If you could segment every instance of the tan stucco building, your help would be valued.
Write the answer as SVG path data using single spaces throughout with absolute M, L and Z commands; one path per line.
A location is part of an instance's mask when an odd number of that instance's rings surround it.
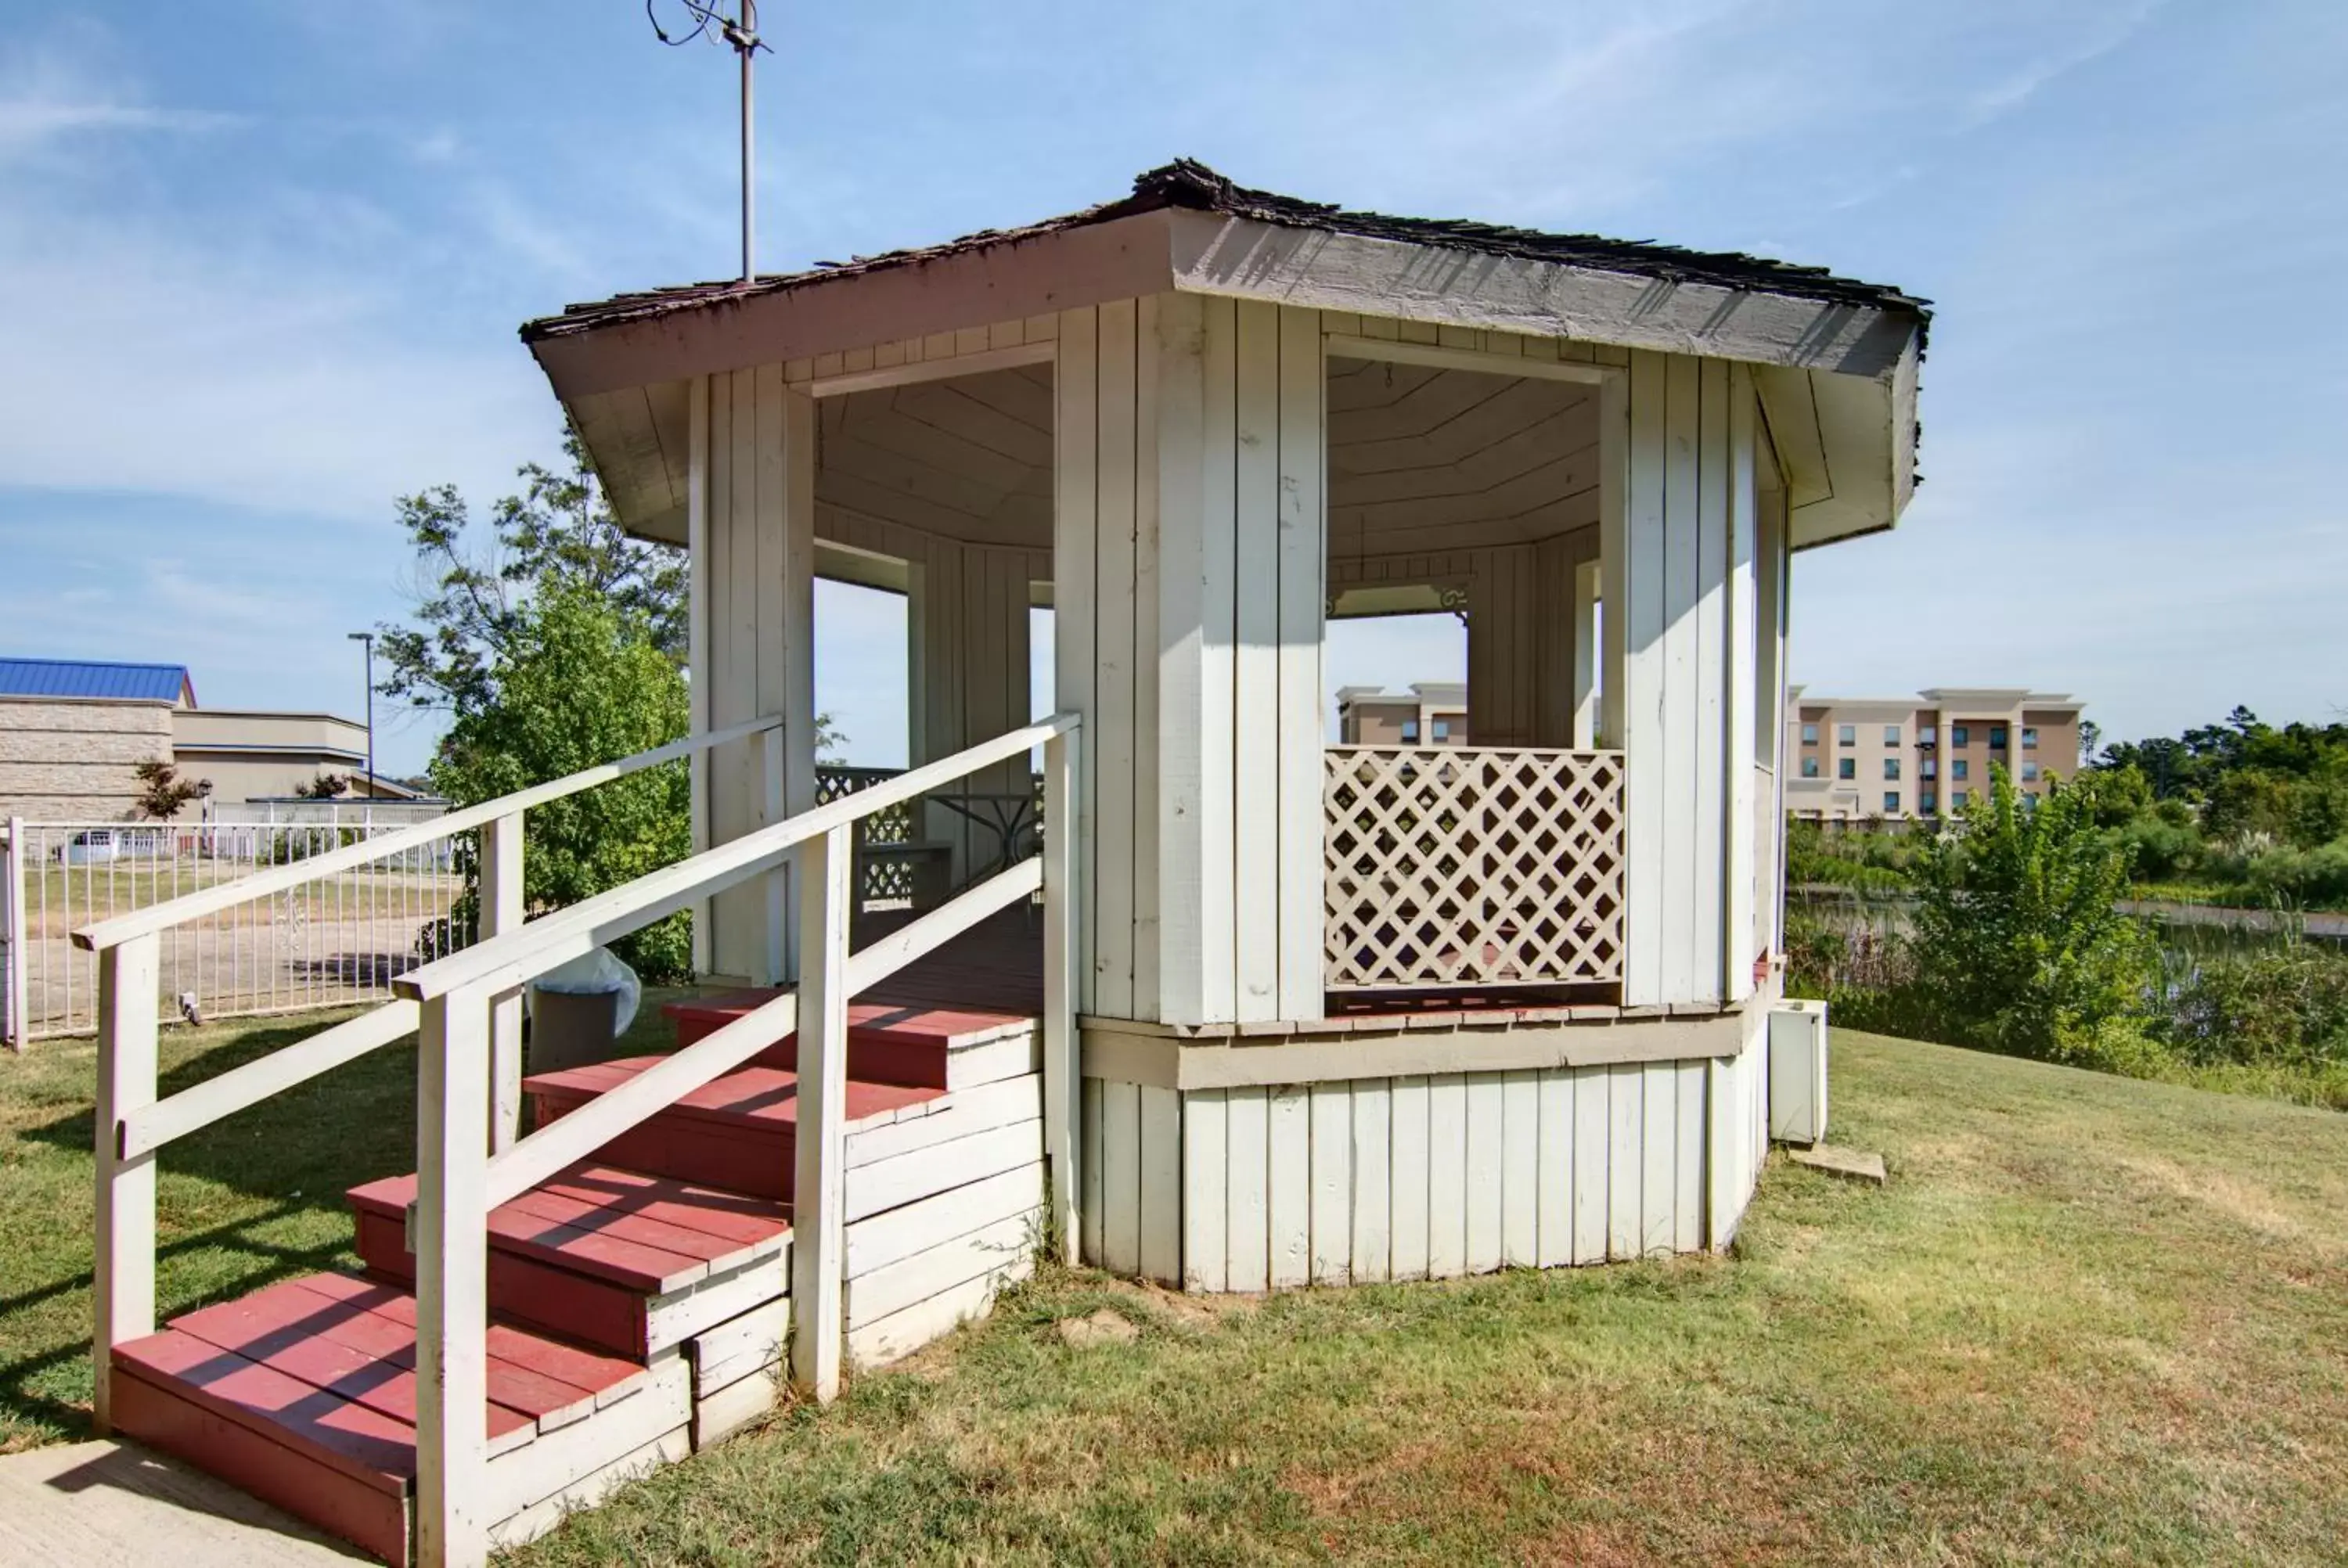
M 185 666 L 0 658 L 0 815 L 37 822 L 111 822 L 137 816 L 138 767 L 151 761 L 174 764 L 182 779 L 211 783 L 210 802 L 238 804 L 286 800 L 326 774 L 348 778 L 342 798 L 415 799 L 417 792 L 381 778 L 367 785 L 367 730 L 357 723 L 330 714 L 201 708 Z
M 2004 766 L 2024 794 L 2042 795 L 2051 779 L 2076 772 L 2079 759 L 2079 719 L 2085 704 L 2065 694 L 2002 688 L 1931 688 L 1907 698 L 1815 698 L 1799 686 L 1790 688 L 1785 752 L 1790 770 L 1786 784 L 1787 809 L 1795 816 L 1830 821 L 1933 817 L 1958 810 L 1973 793 L 1988 789 L 1993 764 Z
M 1348 686 L 1338 690 L 1337 705 L 1340 743 L 1390 746 L 1440 745 L 1466 746 L 1468 743 L 1468 688 L 1464 682 L 1416 682 L 1406 692 L 1392 692 L 1379 687 Z

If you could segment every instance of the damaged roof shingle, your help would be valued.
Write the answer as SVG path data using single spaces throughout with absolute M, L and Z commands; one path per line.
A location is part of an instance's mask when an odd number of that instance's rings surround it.
M 1530 260 L 1655 279 L 1823 301 L 1907 314 L 1921 326 L 1930 321 L 1929 302 L 1894 288 L 1837 276 L 1821 268 L 1790 264 L 1735 252 L 1706 252 L 1652 242 L 1545 232 L 1463 220 L 1418 219 L 1357 211 L 1239 186 L 1203 164 L 1184 159 L 1138 176 L 1129 197 L 1016 229 L 982 231 L 933 246 L 898 251 L 797 272 L 676 286 L 568 306 L 561 313 L 525 323 L 520 333 L 527 343 L 728 301 L 739 301 L 839 277 L 903 266 L 1154 210 L 1183 208 L 1274 224 Z

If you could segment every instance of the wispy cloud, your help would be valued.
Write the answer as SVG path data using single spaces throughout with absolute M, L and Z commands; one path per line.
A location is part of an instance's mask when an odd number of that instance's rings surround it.
M 1970 95 L 1964 108 L 1967 125 L 1983 125 L 2021 107 L 2061 77 L 2113 52 L 2137 34 L 2160 7 L 2165 0 L 2143 0 L 2103 17 L 2095 17 L 2090 12 L 2078 37 L 2033 56 L 2017 68 Z

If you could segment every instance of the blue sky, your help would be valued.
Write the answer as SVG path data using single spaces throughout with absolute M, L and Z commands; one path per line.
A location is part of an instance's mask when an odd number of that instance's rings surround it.
M 2246 702 L 2271 718 L 2331 718 L 2347 700 L 2347 326 L 2331 294 L 2348 267 L 2348 9 L 2331 3 L 1657 3 L 1231 4 L 816 6 L 768 0 L 760 82 L 761 266 L 789 267 L 1060 212 L 1122 191 L 1135 171 L 1187 154 L 1248 182 L 1359 206 L 1750 250 L 1900 284 L 1939 302 L 1922 399 L 1926 484 L 1898 532 L 1798 559 L 1793 675 L 1817 689 L 1881 693 L 1933 684 L 2027 684 L 2080 693 L 2110 734 L 2173 731 Z M 401 613 L 406 561 L 391 497 L 446 479 L 486 504 L 521 460 L 552 452 L 556 408 L 512 329 L 566 301 L 729 272 L 736 246 L 730 56 L 657 46 L 635 0 L 412 0 L 386 8 L 246 0 L 171 7 L 6 3 L 0 23 L 0 651 L 186 661 L 207 703 L 357 708 L 359 675 L 344 631 Z M 840 593 L 823 601 L 819 680 L 865 761 L 891 761 L 900 718 L 898 621 Z M 1331 681 L 1457 677 L 1456 631 L 1340 641 Z M 421 765 L 430 725 L 386 723 L 386 770 Z

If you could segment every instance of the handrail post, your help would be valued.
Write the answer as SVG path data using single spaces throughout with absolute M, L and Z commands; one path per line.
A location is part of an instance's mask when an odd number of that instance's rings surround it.
M 801 951 L 798 988 L 797 1111 L 792 1218 L 791 1372 L 794 1387 L 822 1403 L 838 1394 L 843 1349 L 844 1125 L 848 1044 L 847 1007 L 848 915 L 853 828 L 844 824 L 806 842 L 799 849 Z
M 524 922 L 524 812 L 517 811 L 497 818 L 479 830 L 479 937 L 484 939 L 519 929 Z M 519 1137 L 523 1070 L 522 1043 L 522 996 L 519 989 L 492 1001 L 489 1041 L 489 1082 L 492 1108 L 489 1129 L 489 1152 L 501 1152 Z
M 1044 745 L 1043 865 L 1044 934 L 1043 1094 L 1049 1179 L 1049 1213 L 1064 1262 L 1077 1262 L 1078 1223 L 1076 1163 L 1082 1142 L 1078 1126 L 1080 1060 L 1075 1001 L 1077 964 L 1077 849 L 1074 802 L 1080 731 L 1073 729 L 1047 740 Z
M 417 1103 L 417 1184 L 412 1245 L 416 1266 L 417 1334 L 417 1420 L 416 1562 L 423 1568 L 482 1563 L 489 1550 L 483 1483 L 486 1462 L 487 1206 L 485 1202 L 489 1102 L 486 1069 L 493 996 L 469 986 L 424 1002 L 420 1020 Z
M 5 864 L 0 864 L 0 916 L 5 916 L 5 927 L 0 933 L 7 952 L 5 974 L 0 974 L 0 985 L 5 985 L 5 996 L 0 996 L 0 1012 L 5 1012 L 7 1046 L 21 1054 L 29 1043 L 28 985 L 29 953 L 26 945 L 26 919 L 25 903 L 26 845 L 25 822 L 20 816 L 8 820 Z
M 777 865 L 766 876 L 765 984 L 778 985 L 788 973 L 788 861 Z M 788 815 L 786 780 L 788 728 L 778 726 L 765 731 L 761 738 L 765 825 L 782 822 Z
M 101 1435 L 111 1428 L 111 1355 L 115 1346 L 149 1335 L 155 1330 L 156 1164 L 152 1152 L 124 1160 L 119 1153 L 122 1117 L 155 1102 L 158 1072 L 160 938 L 152 933 L 130 939 L 99 954 L 98 1005 L 99 1034 L 96 1103 L 97 1234 L 94 1269 L 94 1426 Z

